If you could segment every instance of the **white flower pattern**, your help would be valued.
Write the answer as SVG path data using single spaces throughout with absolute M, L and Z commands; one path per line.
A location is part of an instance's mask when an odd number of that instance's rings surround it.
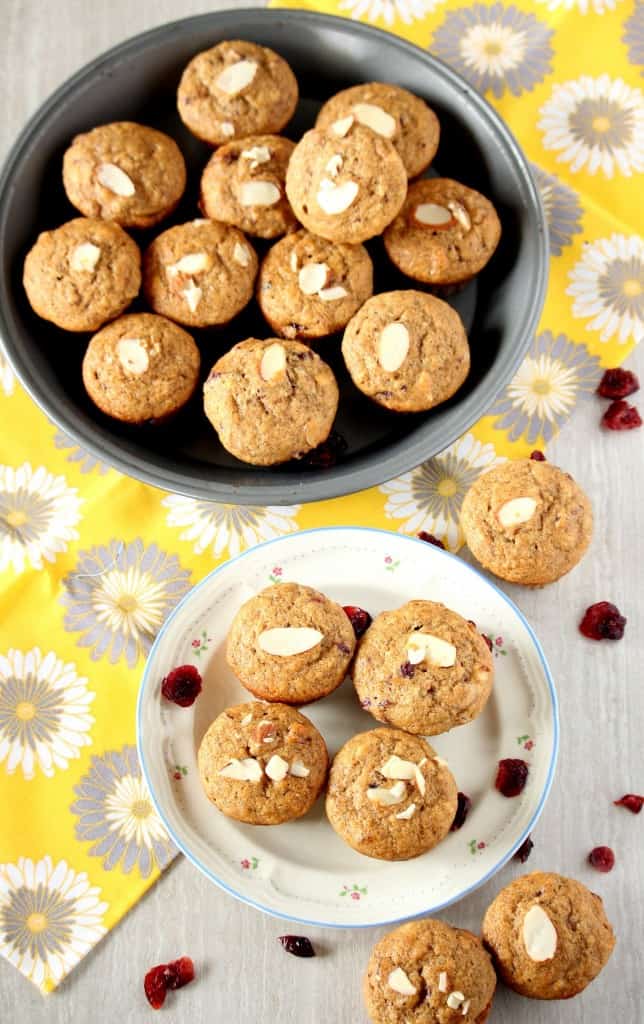
M 37 647 L 27 652 L 11 649 L 5 654 L 0 654 L 0 760 L 10 775 L 20 769 L 26 780 L 34 779 L 37 767 L 47 777 L 52 777 L 57 769 L 66 769 L 71 759 L 78 758 L 83 747 L 92 744 L 89 733 L 94 719 L 89 713 L 89 707 L 96 695 L 87 689 L 87 680 L 77 675 L 75 665 L 65 664 L 51 651 L 44 656 Z
M 348 12 L 351 18 L 355 20 L 364 19 L 371 22 L 382 22 L 388 26 L 392 26 L 398 19 L 407 25 L 422 19 L 427 15 L 432 13 L 444 0 L 342 0 L 338 9 L 342 12 Z
M 469 432 L 438 455 L 415 469 L 379 487 L 387 497 L 385 512 L 388 518 L 405 520 L 398 528 L 399 532 L 414 534 L 424 531 L 434 535 L 455 551 L 464 543 L 460 526 L 460 510 L 465 493 L 482 472 L 505 460 L 499 457 L 492 444 L 482 444 Z
M 616 233 L 609 238 L 585 245 L 581 259 L 569 272 L 570 284 L 565 292 L 574 298 L 572 309 L 573 315 L 587 320 L 586 329 L 600 332 L 600 341 L 605 342 L 615 339 L 622 345 L 631 339 L 637 344 L 644 336 L 644 240 L 638 235 L 628 236 Z
M 7 397 L 11 396 L 14 390 L 15 384 L 15 376 L 3 352 L 0 349 L 0 387 L 4 392 Z
M 538 0 L 538 2 L 546 5 L 549 11 L 574 11 L 584 15 L 590 13 L 601 15 L 609 11 L 613 11 L 622 0 Z
M 230 558 L 263 541 L 293 532 L 298 528 L 296 517 L 302 506 L 264 507 L 215 503 L 176 495 L 167 495 L 160 503 L 169 510 L 166 521 L 169 527 L 185 527 L 179 536 L 181 540 L 193 542 L 195 554 L 200 554 L 210 547 L 213 558 L 219 558 L 227 551 Z
M 540 109 L 540 119 L 537 126 L 543 133 L 544 149 L 558 151 L 557 161 L 568 163 L 572 172 L 584 170 L 593 175 L 600 171 L 608 178 L 612 178 L 615 172 L 628 176 L 644 170 L 644 100 L 641 90 L 629 87 L 621 78 L 613 79 L 607 73 L 596 78 L 585 76 L 555 86 L 550 97 Z
M 22 573 L 28 563 L 35 569 L 42 569 L 44 560 L 54 562 L 58 554 L 67 550 L 68 542 L 78 538 L 76 526 L 79 521 L 81 500 L 75 488 L 68 487 L 64 476 L 53 476 L 43 465 L 34 470 L 28 462 L 17 468 L 0 464 L 0 571 L 12 566 L 15 572 Z
M 108 904 L 101 901 L 101 889 L 92 886 L 85 872 L 76 873 L 63 859 L 55 864 L 49 855 L 35 863 L 30 858 L 20 857 L 16 863 L 0 864 L 0 953 L 44 992 L 50 992 L 106 933 L 103 921 Z

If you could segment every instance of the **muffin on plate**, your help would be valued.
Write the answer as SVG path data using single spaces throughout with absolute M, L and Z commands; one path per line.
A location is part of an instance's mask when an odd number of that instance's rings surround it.
M 180 116 L 187 128 L 201 140 L 216 146 L 257 133 L 279 133 L 294 114 L 298 99 L 298 86 L 294 74 L 286 61 L 271 49 L 246 41 L 234 40 L 221 42 L 211 48 L 196 55 L 185 68 L 178 88 L 177 103 Z
M 277 242 L 268 252 L 261 264 L 256 297 L 264 316 L 279 337 L 309 339 L 325 337 L 342 329 L 373 292 L 373 264 L 364 246 L 335 243 L 301 230 Z
M 615 936 L 604 911 L 601 898 L 586 888 L 582 883 L 555 873 L 535 872 L 516 879 L 500 891 L 486 912 L 482 927 L 483 940 L 492 953 L 497 971 L 507 985 L 522 995 L 539 999 L 568 999 L 580 993 L 601 971 L 611 956 L 615 943 Z
M 198 764 L 201 782 L 208 798 L 228 817 L 254 825 L 273 825 L 299 818 L 308 812 L 323 789 L 328 767 L 328 756 L 324 740 L 308 718 L 286 704 L 251 702 L 229 708 L 220 714 L 210 726 L 199 745 Z
M 413 733 L 436 735 L 471 721 L 481 713 L 491 695 L 493 684 L 493 658 L 486 642 L 474 624 L 440 603 L 423 600 L 412 600 L 396 610 L 384 612 L 377 616 L 360 641 L 352 669 L 353 681 L 362 707 L 377 719 Z
M 458 929 L 438 920 L 424 919 L 406 923 L 389 933 L 374 946 L 368 965 L 363 986 L 365 1002 L 372 1024 L 408 1024 L 412 1020 L 417 1024 L 457 1024 L 484 1024 L 489 1016 L 496 985 L 496 976 L 489 957 L 480 940 L 469 931 Z
M 290 159 L 286 177 L 286 192 L 297 219 L 311 232 L 333 241 L 356 244 L 381 233 L 397 214 L 403 205 L 407 189 L 407 175 L 402 161 L 392 142 L 350 118 L 336 122 L 326 130 L 316 129 L 307 132 L 297 145 Z
M 51 231 L 42 232 L 24 260 L 23 283 L 30 305 L 38 315 L 64 329 L 72 332 L 93 331 L 123 312 L 138 294 L 141 282 L 141 258 L 139 248 L 126 232 L 116 224 L 89 218 L 76 218 Z
M 155 238 L 145 252 L 143 260 L 143 289 L 147 300 L 154 311 L 188 326 L 205 327 L 226 324 L 240 312 L 252 298 L 258 263 L 256 252 L 240 230 L 228 225 L 202 219 L 170 228 Z
M 409 178 L 418 176 L 429 166 L 437 150 L 440 136 L 440 125 L 437 117 L 424 101 L 400 86 L 378 82 L 371 82 L 357 85 L 338 92 L 323 104 L 316 121 L 316 128 L 327 129 L 332 125 L 349 117 L 366 126 L 393 143 L 402 160 Z
M 333 691 L 344 680 L 355 646 L 355 637 L 352 625 L 342 607 L 313 588 L 299 584 L 286 582 L 266 588 L 241 606 L 232 623 L 228 638 L 226 657 L 229 665 L 244 687 L 263 700 L 302 705 L 318 700 Z
M 173 139 L 158 130 L 132 122 L 113 122 L 76 136 L 63 157 L 63 183 L 70 202 L 85 215 L 113 221 L 125 227 L 148 228 L 168 216 L 177 205 L 186 187 L 186 170 L 184 158 Z
M 442 299 L 414 290 L 403 290 L 376 294 L 364 304 L 347 325 L 342 342 L 342 352 L 347 368 L 356 387 L 379 405 L 396 412 L 416 412 L 428 410 L 450 398 L 464 382 L 470 369 L 470 352 L 466 333 L 458 313 Z
M 215 363 L 204 385 L 204 409 L 224 448 L 240 460 L 255 465 L 274 465 L 305 455 L 328 438 L 336 414 L 339 395 L 337 383 L 331 369 L 310 348 L 296 341 L 250 338 L 236 345 Z
M 225 144 L 214 152 L 204 170 L 201 181 L 201 207 L 206 216 L 235 226 L 253 236 L 269 239 L 275 238 L 297 228 L 297 221 L 285 194 L 284 186 L 287 166 L 295 144 L 289 140 L 275 135 L 255 135 Z
M 492 203 L 479 192 L 451 179 L 443 178 L 432 178 L 418 181 L 410 185 L 404 206 L 384 234 L 384 243 L 388 256 L 397 268 L 407 276 L 424 283 L 442 288 L 464 284 L 484 268 L 495 252 L 501 235 L 501 224 Z
M 424 739 L 399 730 L 378 728 L 352 737 L 335 756 L 331 769 L 326 801 L 327 816 L 335 831 L 355 850 L 370 857 L 392 861 L 410 859 L 432 849 L 447 835 L 454 821 L 457 808 L 457 786 L 450 770 Z
M 570 475 L 547 462 L 523 459 L 504 463 L 481 475 L 468 490 L 461 509 L 461 523 L 466 541 L 472 553 L 484 567 L 502 579 L 529 586 L 541 586 L 555 581 L 568 572 L 581 560 L 592 539 L 593 520 L 591 502 Z
M 115 419 L 132 424 L 150 423 L 162 421 L 174 415 L 189 401 L 197 386 L 200 366 L 199 350 L 190 335 L 171 321 L 159 316 L 143 313 L 122 316 L 105 327 L 91 339 L 82 363 L 83 382 L 90 398 L 101 411 Z

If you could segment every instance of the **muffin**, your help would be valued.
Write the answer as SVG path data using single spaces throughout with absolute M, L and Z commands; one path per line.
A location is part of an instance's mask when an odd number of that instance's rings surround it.
M 215 146 L 258 133 L 279 133 L 291 118 L 298 103 L 298 83 L 288 64 L 273 50 L 248 41 L 235 40 L 222 42 L 196 55 L 185 68 L 178 88 L 177 101 L 179 114 L 186 127 L 201 140 Z
M 335 378 L 330 368 L 308 347 L 296 341 L 282 341 L 272 338 L 261 340 L 251 338 L 237 344 L 215 363 L 204 385 L 204 409 L 224 448 L 240 460 L 255 465 L 274 465 L 302 456 L 326 440 L 331 430 L 337 409 L 339 393 Z
M 297 145 L 290 159 L 286 177 L 286 192 L 296 217 L 309 231 L 332 241 L 355 244 L 379 234 L 396 217 L 404 202 L 407 189 L 407 175 L 401 159 L 392 143 L 363 125 L 346 118 L 346 122 L 336 122 L 327 130 L 315 129 L 306 133 Z
M 457 807 L 457 786 L 449 769 L 424 739 L 399 730 L 378 728 L 352 737 L 335 756 L 331 769 L 326 800 L 326 813 L 333 828 L 352 848 L 369 857 L 393 861 L 410 859 L 432 849 L 447 835 L 454 821 Z
M 141 256 L 137 245 L 118 225 L 87 218 L 76 218 L 53 230 L 42 232 L 26 256 L 23 272 L 23 284 L 31 307 L 39 316 L 68 331 L 78 332 L 95 330 L 124 311 L 139 292 L 141 281 Z
M 85 215 L 115 222 L 125 227 L 147 228 L 154 225 L 170 214 L 177 205 L 186 187 L 186 166 L 180 150 L 172 138 L 152 128 L 131 122 L 115 122 L 97 127 L 86 133 L 76 136 L 63 157 L 63 184 L 70 202 Z
M 392 411 L 404 413 L 428 410 L 450 398 L 464 382 L 470 369 L 470 353 L 466 333 L 458 313 L 441 299 L 412 289 L 378 294 L 366 302 L 348 324 L 342 342 L 342 352 L 347 368 L 356 387 L 379 405 Z
M 313 805 L 323 788 L 328 768 L 328 756 L 324 739 L 309 720 L 292 707 L 277 703 L 269 705 L 257 702 L 249 702 L 227 709 L 211 724 L 201 742 L 198 753 L 199 775 L 207 797 L 225 816 L 254 825 L 274 825 L 302 817 Z
M 297 221 L 286 197 L 284 188 L 287 165 L 295 145 L 290 140 L 273 135 L 255 135 L 224 145 L 215 151 L 206 166 L 201 179 L 201 207 L 206 216 L 235 226 L 253 236 L 269 239 L 277 237 L 297 228 Z
M 499 892 L 485 914 L 482 929 L 484 942 L 492 953 L 497 971 L 507 985 L 524 996 L 540 999 L 567 999 L 579 994 L 601 971 L 610 957 L 615 944 L 615 936 L 604 912 L 602 900 L 579 882 L 554 873 L 535 872 L 516 879 Z
M 197 386 L 200 366 L 199 350 L 189 333 L 163 317 L 144 313 L 123 316 L 106 326 L 91 339 L 82 363 L 83 383 L 90 398 L 99 409 L 110 417 L 131 424 L 159 422 L 175 414 L 189 401 Z
M 228 637 L 226 658 L 230 667 L 245 688 L 261 699 L 299 705 L 318 700 L 333 691 L 344 680 L 355 646 L 355 637 L 352 626 L 342 607 L 313 588 L 295 583 L 281 583 L 264 589 L 241 607 L 234 618 Z
M 410 186 L 403 208 L 384 233 L 384 243 L 389 258 L 402 273 L 418 281 L 440 287 L 448 287 L 464 284 L 481 270 L 488 263 L 497 247 L 501 233 L 500 221 L 492 203 L 480 193 L 446 177 L 419 180 Z
M 143 262 L 143 289 L 147 300 L 154 311 L 188 326 L 205 327 L 225 324 L 240 312 L 252 298 L 258 262 L 254 249 L 242 233 L 234 227 L 207 220 L 198 220 L 170 228 L 158 236 L 145 251 Z
M 418 176 L 429 166 L 437 150 L 440 136 L 440 125 L 437 117 L 424 101 L 405 89 L 395 85 L 377 82 L 370 82 L 350 87 L 332 96 L 320 109 L 315 126 L 319 129 L 329 129 L 332 124 L 350 117 L 392 142 L 402 160 L 409 178 Z
M 491 694 L 493 683 L 493 658 L 486 642 L 473 624 L 442 604 L 423 600 L 413 600 L 394 611 L 386 611 L 377 616 L 360 641 L 352 669 L 353 681 L 362 707 L 377 719 L 413 733 L 436 735 L 471 721 L 481 713 Z
M 438 920 L 424 919 L 409 922 L 395 929 L 378 942 L 372 952 L 362 988 L 371 1024 L 446 1024 L 483 1024 L 488 1019 L 496 985 L 496 978 L 489 956 L 478 938 L 468 931 L 455 928 Z
M 302 230 L 279 241 L 270 249 L 261 265 L 258 282 L 257 297 L 262 313 L 272 328 L 280 337 L 307 339 L 325 337 L 342 329 L 373 292 L 373 266 L 368 253 L 362 245 L 349 245 L 331 242 Z
M 497 576 L 510 582 L 531 586 L 541 586 L 555 581 L 568 572 L 578 563 L 590 544 L 593 526 L 592 508 L 588 498 L 569 474 L 546 462 L 523 459 L 496 466 L 478 478 L 467 492 L 461 509 L 461 525 L 468 545 L 472 553 L 483 566 Z

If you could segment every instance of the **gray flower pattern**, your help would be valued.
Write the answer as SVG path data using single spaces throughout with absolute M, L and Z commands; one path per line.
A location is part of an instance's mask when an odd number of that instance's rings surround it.
M 576 192 L 559 181 L 555 176 L 544 171 L 535 164 L 531 164 L 532 170 L 547 220 L 551 256 L 560 256 L 564 248 L 572 243 L 574 235 L 581 233 L 582 229 L 581 219 L 583 211 Z
M 102 476 L 108 472 L 110 467 L 84 448 L 78 445 L 62 431 L 57 430 L 54 436 L 54 444 L 57 449 L 68 451 L 67 462 L 78 464 L 81 473 L 86 474 L 96 469 Z
M 625 29 L 623 37 L 623 41 L 627 47 L 629 58 L 632 64 L 641 66 L 640 75 L 644 76 L 644 2 L 637 0 L 632 14 L 625 22 Z

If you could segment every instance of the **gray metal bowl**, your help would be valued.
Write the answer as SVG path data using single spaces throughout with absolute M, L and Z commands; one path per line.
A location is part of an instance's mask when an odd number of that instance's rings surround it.
M 375 485 L 408 470 L 445 448 L 485 413 L 519 366 L 538 322 L 547 282 L 548 247 L 545 219 L 526 160 L 500 117 L 465 81 L 430 54 L 398 38 L 362 24 L 310 12 L 250 9 L 218 12 L 182 20 L 136 36 L 93 61 L 62 85 L 32 118 L 13 147 L 0 179 L 0 329 L 10 361 L 24 386 L 49 417 L 75 441 L 125 473 L 162 488 L 203 499 L 256 505 L 297 503 L 334 497 Z M 65 197 L 61 180 L 61 157 L 73 135 L 100 123 L 127 118 L 168 131 L 180 144 L 189 166 L 189 186 L 173 223 L 195 217 L 200 173 L 209 150 L 185 130 L 176 113 L 175 94 L 181 71 L 194 54 L 224 38 L 244 38 L 276 48 L 294 68 L 303 98 L 286 133 L 296 138 L 311 125 L 322 101 L 338 90 L 361 81 L 384 80 L 398 83 L 425 98 L 441 118 L 442 138 L 435 165 L 439 172 L 479 189 L 494 201 L 503 225 L 503 239 L 489 266 L 454 299 L 468 329 L 473 365 L 467 382 L 450 402 L 426 414 L 403 416 L 382 411 L 357 392 L 343 367 L 337 339 L 320 342 L 318 349 L 339 377 L 341 399 L 336 427 L 349 446 L 333 468 L 309 470 L 298 463 L 267 469 L 251 468 L 233 459 L 220 446 L 201 410 L 200 396 L 170 426 L 130 429 L 104 417 L 85 397 L 79 369 L 88 337 L 68 334 L 39 319 L 29 308 L 21 283 L 23 258 L 38 234 L 77 215 Z M 268 336 L 269 330 L 256 310 L 248 309 L 225 329 L 197 332 L 206 374 L 217 356 L 248 335 Z M 415 286 L 391 268 L 377 239 L 370 247 L 375 262 L 377 291 Z M 146 245 L 150 234 L 140 232 L 136 240 Z

